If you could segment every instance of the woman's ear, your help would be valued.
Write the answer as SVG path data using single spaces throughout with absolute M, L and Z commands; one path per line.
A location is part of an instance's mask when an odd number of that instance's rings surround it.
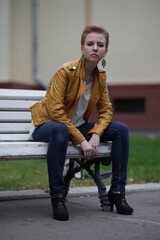
M 108 47 L 107 49 L 106 47 L 104 57 L 105 57 L 108 51 Z
M 105 53 L 104 58 L 108 52 L 108 48 L 105 49 Z
M 83 56 L 83 51 L 84 49 L 82 45 L 81 48 L 81 52 Z

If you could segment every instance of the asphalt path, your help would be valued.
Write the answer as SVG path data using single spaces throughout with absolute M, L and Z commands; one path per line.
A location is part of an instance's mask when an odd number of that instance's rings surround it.
M 113 212 L 105 212 L 101 209 L 98 197 L 96 194 L 92 195 L 89 194 L 73 196 L 68 196 L 67 203 L 67 207 L 69 211 L 69 220 L 64 222 L 55 220 L 52 217 L 52 210 L 50 200 L 48 197 L 40 198 L 17 200 L 10 199 L 6 201 L 0 201 L 0 240 L 69 240 L 104 240 L 115 240 L 113 239 L 126 240 L 136 239 L 143 240 L 160 240 L 160 190 L 156 190 L 152 191 L 146 191 L 128 192 L 126 196 L 128 202 L 134 209 L 134 215 L 128 216 L 117 214 L 115 207 Z

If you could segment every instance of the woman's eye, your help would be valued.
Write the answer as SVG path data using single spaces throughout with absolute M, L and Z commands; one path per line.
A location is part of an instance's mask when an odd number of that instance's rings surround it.
M 93 42 L 88 42 L 87 45 L 89 46 L 93 46 Z
M 104 44 L 102 43 L 98 43 L 97 46 L 102 47 L 104 47 Z

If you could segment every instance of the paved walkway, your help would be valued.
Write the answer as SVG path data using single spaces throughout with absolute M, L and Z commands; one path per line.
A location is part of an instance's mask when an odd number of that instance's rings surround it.
M 22 190 L 20 191 L 0 191 L 0 201 L 9 200 L 31 199 L 38 198 L 48 198 L 49 196 L 50 195 L 42 190 Z M 159 190 L 160 192 L 160 183 L 149 183 L 147 184 L 131 184 L 126 186 L 126 192 L 133 192 L 146 191 Z M 96 195 L 97 193 L 97 188 L 96 186 L 94 187 L 79 187 L 71 188 L 69 192 L 69 196 L 73 196 L 88 195 Z M 107 187 L 108 189 L 110 188 L 108 187 Z
M 131 216 L 126 216 L 117 214 L 115 208 L 113 212 L 104 212 L 100 207 L 99 200 L 97 196 L 97 192 L 95 188 L 88 188 L 72 189 L 68 197 L 67 206 L 69 211 L 70 217 L 69 221 L 57 221 L 52 218 L 52 211 L 50 201 L 48 194 L 41 192 L 33 194 L 33 191 L 25 192 L 26 196 L 24 198 L 24 191 L 15 192 L 8 192 L 8 196 L 5 195 L 6 192 L 0 192 L 0 239 L 3 240 L 56 240 L 92 240 L 103 239 L 107 240 L 122 239 L 129 240 L 133 239 L 146 240 L 160 240 L 160 184 L 149 184 L 145 185 L 131 185 L 127 186 L 127 201 L 134 209 L 134 214 Z M 9 198 L 9 193 L 11 194 Z

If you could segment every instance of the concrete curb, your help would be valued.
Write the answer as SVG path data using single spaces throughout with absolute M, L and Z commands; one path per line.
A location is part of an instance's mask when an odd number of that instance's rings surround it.
M 50 197 L 49 194 L 42 190 L 21 190 L 19 191 L 0 191 L 0 201 L 15 200 L 36 199 L 39 198 L 48 198 Z M 160 183 L 148 183 L 146 184 L 130 184 L 126 186 L 126 193 L 132 192 L 145 191 L 156 191 L 160 190 Z M 95 186 L 93 187 L 79 187 L 71 188 L 69 192 L 68 196 L 76 196 L 93 195 L 97 195 L 98 193 L 97 187 Z M 109 189 L 109 187 L 106 188 Z

